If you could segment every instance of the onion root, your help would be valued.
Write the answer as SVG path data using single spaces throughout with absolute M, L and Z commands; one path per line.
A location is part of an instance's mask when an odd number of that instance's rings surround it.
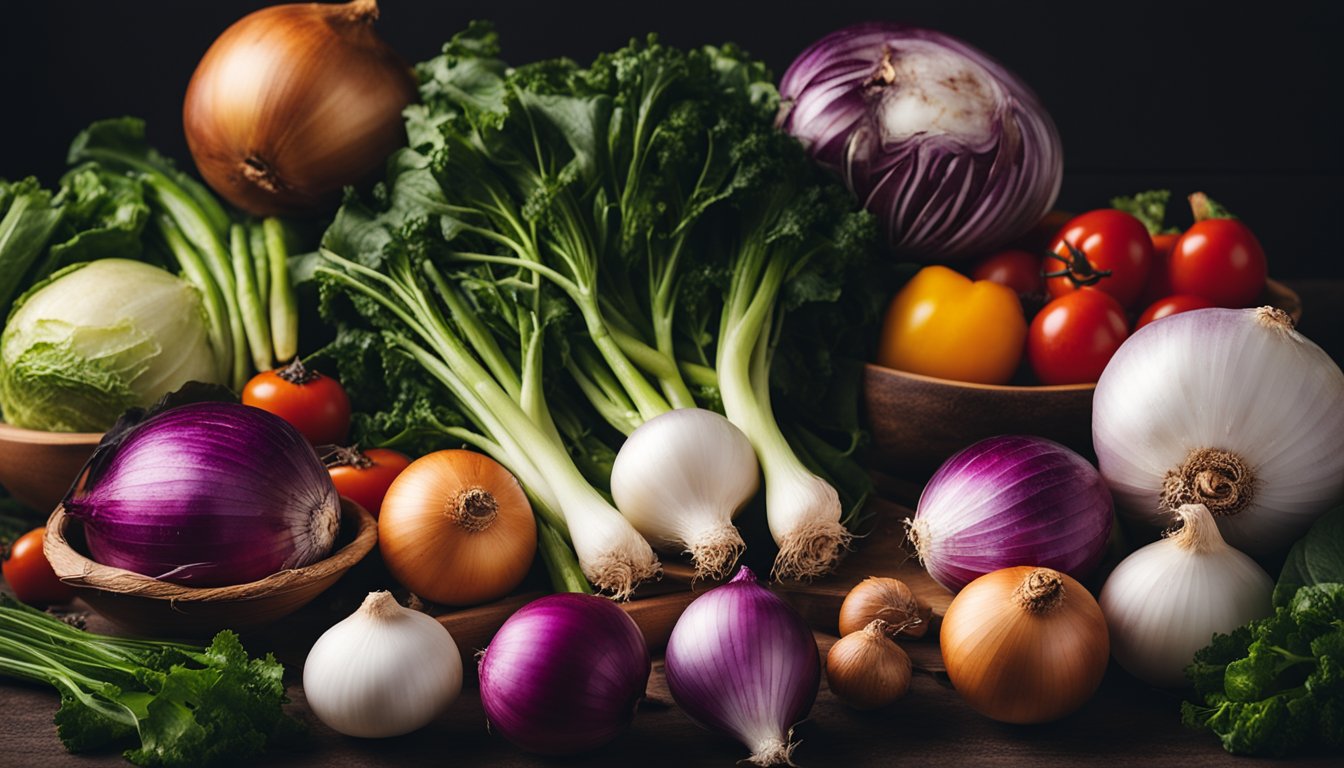
M 808 580 L 829 574 L 849 547 L 853 534 L 837 521 L 825 519 L 812 519 L 798 525 L 782 538 L 772 569 L 772 578 L 779 580 L 789 579 Z

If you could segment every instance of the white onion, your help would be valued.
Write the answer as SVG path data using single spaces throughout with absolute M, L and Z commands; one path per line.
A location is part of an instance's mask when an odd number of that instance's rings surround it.
M 1184 503 L 1204 503 L 1214 515 L 1228 544 L 1258 557 L 1281 555 L 1319 516 L 1344 495 L 1344 373 L 1321 348 L 1294 330 L 1286 313 L 1268 306 L 1257 309 L 1205 309 L 1171 316 L 1140 329 L 1117 351 L 1098 382 L 1093 401 L 1093 439 L 1100 470 L 1124 516 L 1153 526 L 1166 528 L 1173 520 L 1173 512 Z
M 1249 557 L 1226 544 L 1218 534 L 1214 520 L 1204 505 L 1186 505 L 1178 512 L 1184 524 L 1174 535 L 1143 547 L 1123 560 L 1107 579 L 1098 600 L 1108 624 L 1112 653 L 1121 667 L 1152 686 L 1179 687 L 1186 683 L 1184 672 L 1198 650 L 1209 644 L 1214 633 L 1230 633 L 1239 626 L 1271 614 L 1272 579 Z

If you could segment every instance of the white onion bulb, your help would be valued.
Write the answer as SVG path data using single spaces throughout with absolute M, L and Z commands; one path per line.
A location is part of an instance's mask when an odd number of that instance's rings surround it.
M 1184 672 L 1198 650 L 1208 645 L 1215 633 L 1229 633 L 1241 625 L 1270 614 L 1273 583 L 1269 575 L 1248 556 L 1227 545 L 1218 532 L 1214 519 L 1204 505 L 1185 505 L 1179 511 L 1183 526 L 1170 536 L 1139 549 L 1121 562 L 1108 578 L 1098 600 L 1108 625 L 1112 652 L 1119 665 L 1143 681 L 1155 686 L 1180 687 L 1186 683 Z
M 1172 523 L 1174 510 L 1186 503 L 1206 504 L 1228 544 L 1255 556 L 1280 556 L 1325 511 L 1344 496 L 1344 373 L 1321 348 L 1296 331 L 1287 314 L 1270 306 L 1256 309 L 1206 309 L 1174 315 L 1140 329 L 1118 349 L 1098 382 L 1093 401 L 1093 440 L 1101 471 L 1123 515 L 1162 529 Z

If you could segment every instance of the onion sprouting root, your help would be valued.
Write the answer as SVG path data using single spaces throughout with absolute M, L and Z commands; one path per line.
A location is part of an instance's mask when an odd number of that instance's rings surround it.
M 694 579 L 704 579 L 721 580 L 729 575 L 745 549 L 745 544 L 737 528 L 728 521 L 720 525 L 709 527 L 688 538 L 685 552 L 691 556 L 695 570 Z
M 582 568 L 590 583 L 600 591 L 606 593 L 614 600 L 624 601 L 629 599 L 637 585 L 644 581 L 661 577 L 661 564 L 650 548 L 647 559 L 613 552 L 601 555 L 592 563 L 582 563 Z
M 829 574 L 849 547 L 853 534 L 838 521 L 826 519 L 805 520 L 782 537 L 772 569 L 772 578 L 781 580 L 786 579 L 808 580 Z
M 792 740 L 793 730 L 789 730 L 787 742 L 776 739 L 768 739 L 757 747 L 755 752 L 744 761 L 754 765 L 765 767 L 783 765 L 794 766 L 791 757 L 798 744 Z

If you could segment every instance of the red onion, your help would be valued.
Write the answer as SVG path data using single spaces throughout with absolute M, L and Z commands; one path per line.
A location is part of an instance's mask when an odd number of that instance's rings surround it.
M 1098 471 L 1077 453 L 1048 439 L 1026 436 L 999 436 L 977 442 L 949 458 L 936 472 L 923 491 L 908 532 L 922 563 L 937 582 L 955 592 L 982 575 L 1011 566 L 1038 566 L 1062 571 L 1079 580 L 1088 575 L 1104 555 L 1113 520 L 1113 501 Z
M 279 417 L 253 407 L 227 402 L 202 402 L 164 410 L 123 432 L 111 432 L 89 463 L 89 473 L 82 489 L 64 499 L 66 513 L 82 521 L 90 553 L 95 561 L 168 581 L 194 586 L 224 586 L 258 580 L 282 570 L 306 566 L 326 556 L 334 544 L 340 521 L 339 497 L 322 462 L 300 433 Z
M 1026 84 L 989 56 L 962 41 L 939 32 L 886 22 L 871 22 L 839 30 L 814 43 L 793 62 L 781 81 L 780 127 L 801 140 L 817 162 L 841 174 L 852 191 L 883 226 L 892 247 L 900 254 L 926 260 L 947 260 L 989 252 L 1030 230 L 1051 208 L 1062 182 L 1062 147 L 1054 122 Z
M 795 744 L 791 743 L 792 728 L 807 715 L 816 697 L 820 681 L 820 655 L 811 630 L 801 616 L 781 598 L 758 583 L 752 571 L 744 565 L 730 582 L 707 592 L 689 605 L 674 627 L 665 654 L 666 679 L 673 698 L 690 717 L 707 728 L 731 735 L 753 751 L 748 761 L 762 766 L 788 763 Z
M 608 599 L 585 594 L 563 593 L 540 598 L 519 609 L 505 622 L 481 656 L 478 674 L 482 704 L 491 728 L 526 751 L 550 755 L 572 754 L 594 749 L 612 741 L 628 727 L 638 702 L 644 695 L 651 668 L 649 652 L 639 628 L 621 608 Z

